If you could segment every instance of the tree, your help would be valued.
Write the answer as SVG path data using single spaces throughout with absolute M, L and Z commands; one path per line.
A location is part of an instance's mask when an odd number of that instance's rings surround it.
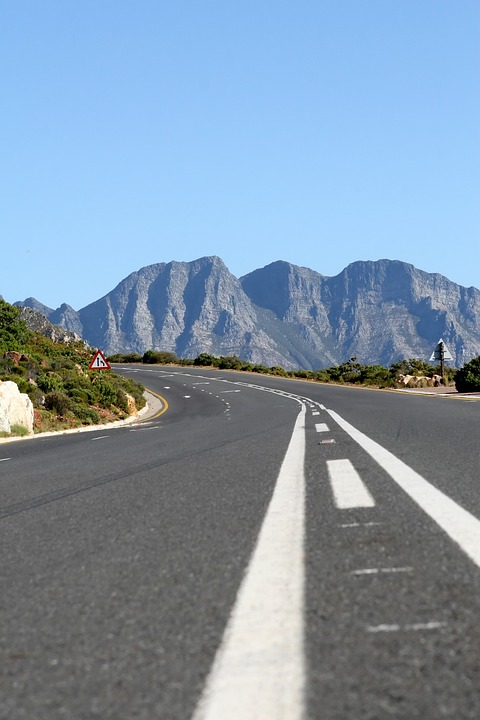
M 477 356 L 464 365 L 464 367 L 458 370 L 455 375 L 455 385 L 458 392 L 476 392 L 480 391 L 480 356 Z
M 11 350 L 22 350 L 29 337 L 29 332 L 25 322 L 21 317 L 20 309 L 11 305 L 2 299 L 0 299 L 0 350 L 6 351 Z

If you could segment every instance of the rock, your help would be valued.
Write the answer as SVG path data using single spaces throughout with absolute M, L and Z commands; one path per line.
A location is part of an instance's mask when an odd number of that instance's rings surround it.
M 17 384 L 11 381 L 0 382 L 0 431 L 6 432 L 10 433 L 12 425 L 20 425 L 28 430 L 29 433 L 33 433 L 34 415 L 33 405 L 28 395 L 19 392 Z
M 14 365 L 18 366 L 20 362 L 20 361 L 24 361 L 28 362 L 29 358 L 25 354 L 14 351 L 8 351 L 4 353 L 3 357 L 12 361 Z
M 138 417 L 138 411 L 136 407 L 135 399 L 130 395 L 126 392 L 127 404 L 127 411 L 128 415 L 136 417 L 137 415 Z

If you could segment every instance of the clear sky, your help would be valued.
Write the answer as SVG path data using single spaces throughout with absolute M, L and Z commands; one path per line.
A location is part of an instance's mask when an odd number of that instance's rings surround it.
M 10 303 L 31 296 L 54 308 L 66 301 L 77 310 L 107 293 L 131 272 L 149 264 L 218 254 L 236 277 L 280 259 L 333 276 L 354 260 L 400 259 L 428 272 L 439 272 L 461 285 L 480 287 L 480 2 L 474 0 L 128 0 L 0 0 L 0 293 Z

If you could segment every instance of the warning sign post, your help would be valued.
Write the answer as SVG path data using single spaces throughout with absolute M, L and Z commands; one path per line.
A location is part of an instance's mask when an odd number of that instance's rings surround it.
M 100 349 L 98 349 L 89 366 L 89 370 L 110 370 L 111 367 Z

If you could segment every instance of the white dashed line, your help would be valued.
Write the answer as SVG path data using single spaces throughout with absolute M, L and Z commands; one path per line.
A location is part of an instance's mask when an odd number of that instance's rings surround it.
M 374 633 L 387 632 L 412 631 L 433 630 L 448 626 L 446 622 L 431 621 L 424 623 L 413 623 L 402 626 L 398 624 L 382 624 L 375 626 L 367 626 L 367 632 Z
M 10 458 L 0 458 L 0 462 L 8 461 L 12 459 Z
M 478 567 L 480 567 L 480 521 L 474 516 L 455 502 L 402 461 L 390 452 L 352 426 L 334 411 L 327 410 L 331 416 L 390 476 L 418 505 L 431 518 L 435 521 Z
M 109 436 L 100 436 L 98 437 L 92 438 L 92 441 L 94 441 L 107 438 L 111 437 Z
M 384 523 L 378 522 L 367 522 L 365 523 L 353 522 L 351 523 L 344 523 L 339 525 L 339 527 L 344 528 L 350 528 L 367 527 L 381 525 Z
M 357 507 L 374 507 L 375 501 L 353 466 L 350 460 L 345 459 L 327 461 L 329 478 L 336 506 L 340 509 L 349 509 Z
M 328 432 L 329 430 L 329 428 L 327 424 L 325 423 L 316 423 L 315 426 L 316 432 L 320 433 L 321 432 Z
M 368 568 L 351 571 L 351 574 L 357 576 L 361 575 L 386 574 L 405 573 L 409 573 L 413 571 L 413 567 L 400 567 L 396 568 Z

